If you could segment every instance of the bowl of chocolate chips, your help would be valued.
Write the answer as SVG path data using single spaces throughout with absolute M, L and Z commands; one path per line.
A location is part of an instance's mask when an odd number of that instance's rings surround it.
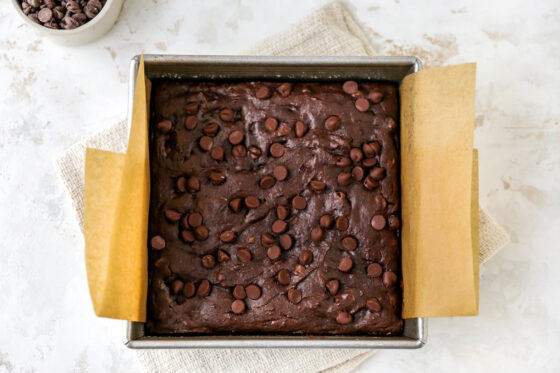
M 115 23 L 121 10 L 124 0 L 11 0 L 19 15 L 33 28 L 54 41 L 62 44 L 73 45 L 84 44 L 99 38 L 111 29 Z

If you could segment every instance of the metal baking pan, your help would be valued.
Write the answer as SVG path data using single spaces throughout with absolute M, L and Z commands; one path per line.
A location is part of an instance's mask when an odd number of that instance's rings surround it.
M 395 57 L 265 57 L 243 56 L 191 56 L 169 55 L 144 55 L 145 71 L 148 78 L 153 79 L 163 78 L 201 80 L 217 79 L 288 80 L 324 81 L 333 80 L 366 80 L 389 81 L 399 83 L 406 75 L 422 70 L 422 62 L 416 57 L 411 56 Z M 127 322 L 126 328 L 125 345 L 130 348 L 138 349 L 145 348 L 317 348 L 363 348 L 386 349 L 414 349 L 422 347 L 426 343 L 427 333 L 426 319 L 421 318 L 405 319 L 403 334 L 399 336 L 275 336 L 243 335 L 221 336 L 151 336 L 146 334 L 144 323 L 134 322 Z M 133 98 L 140 56 L 135 56 L 131 62 L 129 82 L 129 118 L 131 117 Z

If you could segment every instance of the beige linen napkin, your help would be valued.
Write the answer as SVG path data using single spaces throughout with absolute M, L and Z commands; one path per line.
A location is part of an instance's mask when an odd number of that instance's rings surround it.
M 138 350 L 137 355 L 141 364 L 146 372 L 228 372 L 321 372 L 338 373 L 349 372 L 374 353 L 374 350 L 330 349 L 256 349 L 245 350 L 227 349 L 213 350 L 200 349 L 196 350 Z M 245 54 L 256 55 L 317 56 L 321 55 L 338 56 L 359 56 L 374 55 L 373 51 L 363 31 L 339 2 L 332 2 L 310 14 L 284 32 L 264 40 L 248 50 Z M 96 148 L 125 153 L 128 136 L 127 123 L 124 119 L 84 142 L 76 145 L 66 151 L 57 161 L 58 170 L 74 204 L 80 226 L 83 230 L 83 195 L 85 150 L 86 146 Z M 509 241 L 507 233 L 488 215 L 480 209 L 480 259 L 481 263 L 493 255 Z

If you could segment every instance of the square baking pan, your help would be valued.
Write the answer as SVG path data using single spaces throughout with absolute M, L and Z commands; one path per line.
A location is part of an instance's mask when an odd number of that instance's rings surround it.
M 331 81 L 356 80 L 387 81 L 399 84 L 406 75 L 422 70 L 422 62 L 416 57 L 411 56 L 379 57 L 266 57 L 244 56 L 193 56 L 171 55 L 144 55 L 145 71 L 147 77 L 151 80 L 165 78 L 171 79 L 206 80 L 218 79 L 237 80 L 270 80 Z M 427 333 L 426 319 L 420 318 L 405 319 L 402 336 L 309 336 L 233 335 L 229 336 L 195 335 L 171 335 L 161 336 L 147 335 L 144 322 L 127 322 L 126 327 L 125 345 L 130 348 L 290 348 L 364 348 L 387 349 L 413 349 L 422 347 L 426 343 Z M 140 62 L 140 55 L 131 60 L 129 83 L 129 121 L 131 117 L 136 78 Z

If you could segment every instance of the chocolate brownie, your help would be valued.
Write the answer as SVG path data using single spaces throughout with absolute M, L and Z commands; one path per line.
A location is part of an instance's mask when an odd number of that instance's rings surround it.
M 194 82 L 163 80 L 153 82 L 150 127 L 151 191 L 149 223 L 149 286 L 147 331 L 152 334 L 187 333 L 210 334 L 399 334 L 402 330 L 400 265 L 398 133 L 397 127 L 398 107 L 397 87 L 392 83 L 358 82 L 303 83 L 257 82 Z

